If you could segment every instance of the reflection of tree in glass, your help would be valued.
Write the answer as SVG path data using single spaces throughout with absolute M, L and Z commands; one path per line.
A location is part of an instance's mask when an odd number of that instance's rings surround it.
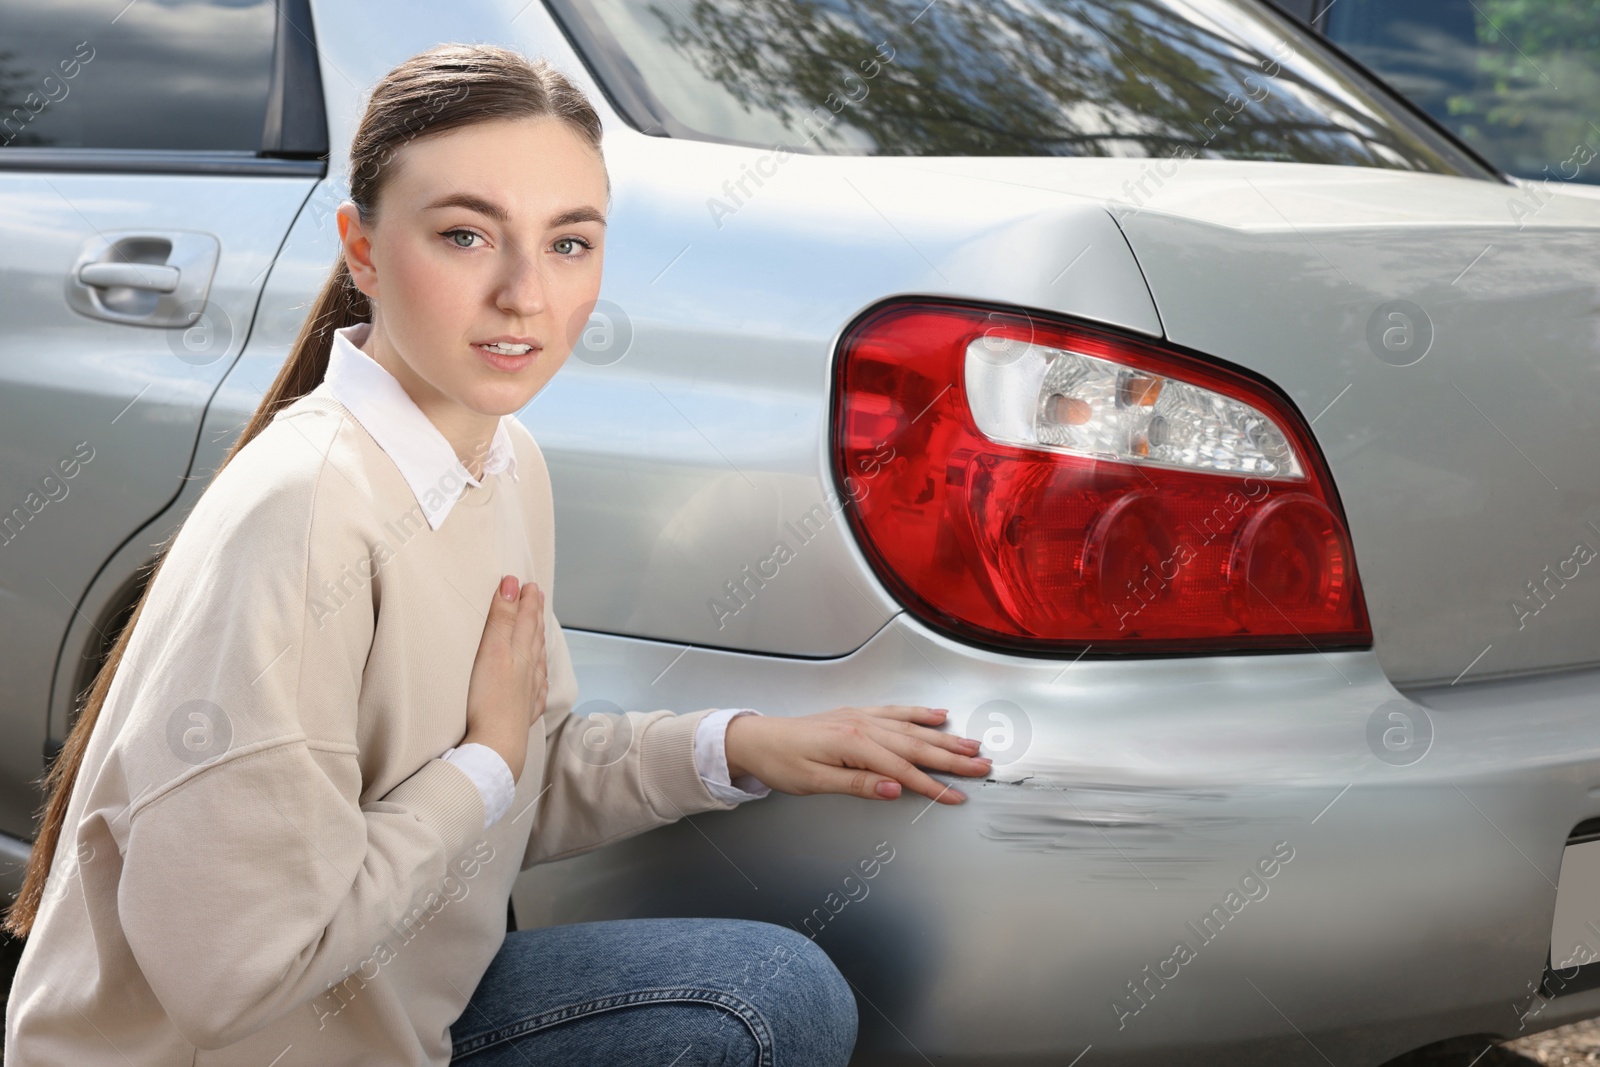
M 1329 162 L 1407 169 L 1437 169 L 1431 154 L 1370 115 L 1223 31 L 1180 16 L 1166 0 L 1028 0 L 992 5 L 973 0 L 761 0 L 695 0 L 649 7 L 667 27 L 671 45 L 747 110 L 768 110 L 821 150 L 902 155 L 1051 155 L 1152 156 L 1178 153 L 1215 157 Z
M 1446 122 L 1509 172 L 1530 178 L 1549 177 L 1572 179 L 1577 163 L 1561 166 L 1580 144 L 1600 153 L 1600 0 L 1478 0 L 1476 84 L 1471 91 L 1450 95 Z M 1600 164 L 1591 162 L 1575 180 L 1600 183 Z
M 17 64 L 17 53 L 10 51 L 0 51 L 0 147 L 35 147 L 51 143 L 28 128 L 34 113 L 24 104 L 30 92 L 36 92 L 33 83 L 37 80 L 31 72 Z

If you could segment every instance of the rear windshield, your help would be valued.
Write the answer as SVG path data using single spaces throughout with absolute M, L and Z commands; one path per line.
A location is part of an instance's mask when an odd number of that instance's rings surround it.
M 1170 156 L 1340 164 L 1492 177 L 1469 156 L 1328 52 L 1294 23 L 1252 0 L 630 0 L 547 0 L 614 103 L 634 126 L 650 134 L 832 154 L 915 156 Z
M 1600 2 L 1567 0 L 1345 0 L 1326 9 L 1323 26 L 1328 37 L 1504 171 L 1525 178 L 1600 184 L 1600 169 L 1593 165 L 1600 123 Z

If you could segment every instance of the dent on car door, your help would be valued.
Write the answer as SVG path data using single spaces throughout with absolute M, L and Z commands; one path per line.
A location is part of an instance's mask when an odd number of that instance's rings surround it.
M 257 296 L 277 247 L 325 164 L 326 136 L 304 2 L 205 0 L 178 5 L 106 0 L 0 0 L 0 321 L 0 776 L 0 832 L 29 837 L 47 736 L 46 717 L 59 656 L 98 651 L 62 647 L 81 597 L 103 563 L 178 494 L 209 398 L 243 344 Z M 114 637 L 109 618 L 89 622 Z

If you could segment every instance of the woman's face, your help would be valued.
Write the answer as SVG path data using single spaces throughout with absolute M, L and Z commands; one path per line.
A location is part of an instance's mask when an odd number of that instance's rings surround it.
M 395 376 L 418 404 L 442 428 L 466 429 L 475 419 L 512 413 L 523 407 L 560 368 L 586 324 L 600 291 L 607 196 L 605 171 L 599 157 L 561 120 L 543 117 L 490 120 L 417 139 L 399 150 L 380 194 L 374 223 L 364 228 L 352 202 L 341 204 L 339 228 L 352 281 L 375 302 L 373 335 L 363 349 Z M 509 346 L 498 353 L 486 347 L 496 342 Z

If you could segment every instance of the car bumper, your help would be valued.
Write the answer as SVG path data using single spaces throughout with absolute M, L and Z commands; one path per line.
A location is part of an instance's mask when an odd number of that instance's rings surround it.
M 634 709 L 748 705 L 769 714 L 805 714 L 844 704 L 915 703 L 950 708 L 953 731 L 982 738 L 996 765 L 989 782 L 939 775 L 971 796 L 960 806 L 935 805 L 910 791 L 894 802 L 776 794 L 525 873 L 516 890 L 522 927 L 647 915 L 736 916 L 786 924 L 815 937 L 857 989 L 862 1005 L 856 1064 L 1064 1064 L 1089 1047 L 1095 1063 L 1274 1063 L 1376 1063 L 1430 1041 L 1468 1033 L 1511 1037 L 1600 1012 L 1600 991 L 1541 1001 L 1534 996 L 1545 967 L 1563 844 L 1576 823 L 1600 813 L 1600 670 L 1396 692 L 1370 650 L 1132 660 L 1027 658 L 962 646 L 899 614 L 853 655 L 821 661 L 760 656 L 567 631 L 584 700 L 603 698 Z

